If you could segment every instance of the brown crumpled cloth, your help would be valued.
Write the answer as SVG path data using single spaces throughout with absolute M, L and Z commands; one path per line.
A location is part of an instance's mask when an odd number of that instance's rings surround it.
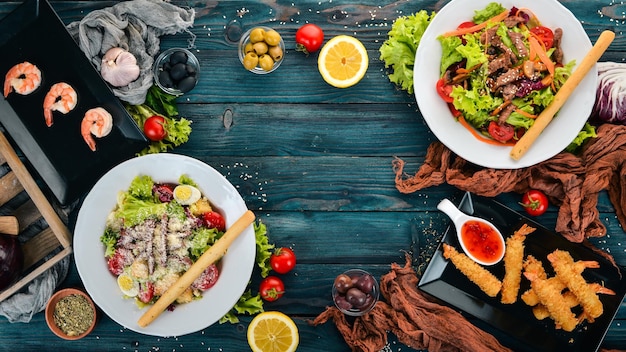
M 493 336 L 476 327 L 468 321 L 458 312 L 448 307 L 440 305 L 432 301 L 417 288 L 418 280 L 415 272 L 411 267 L 411 258 L 407 254 L 405 267 L 393 263 L 390 272 L 382 277 L 380 284 L 381 293 L 387 302 L 379 301 L 371 311 L 355 319 L 353 324 L 349 323 L 344 314 L 334 307 L 329 307 L 311 322 L 315 325 L 322 324 L 332 319 L 352 351 L 377 352 L 383 349 L 387 342 L 387 331 L 395 334 L 400 342 L 414 349 L 427 349 L 431 351 L 497 351 L 511 351 L 499 343 Z
M 398 158 L 393 161 L 396 187 L 401 193 L 411 193 L 424 188 L 447 183 L 465 191 L 488 197 L 492 197 L 505 192 L 523 193 L 530 189 L 538 189 L 546 193 L 551 203 L 560 206 L 555 230 L 571 241 L 579 243 L 590 237 L 600 237 L 606 235 L 606 228 L 599 218 L 599 213 L 597 209 L 598 193 L 606 189 L 621 225 L 626 229 L 626 126 L 609 124 L 602 124 L 597 129 L 597 137 L 585 145 L 581 155 L 577 156 L 567 152 L 563 152 L 545 161 L 530 167 L 519 169 L 498 169 L 482 168 L 470 163 L 453 153 L 440 142 L 434 142 L 429 146 L 424 163 L 413 177 L 403 173 L 404 161 Z

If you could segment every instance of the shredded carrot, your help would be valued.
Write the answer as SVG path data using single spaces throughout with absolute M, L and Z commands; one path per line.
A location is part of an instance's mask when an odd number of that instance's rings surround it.
M 526 117 L 531 119 L 535 119 L 538 115 L 532 114 L 529 113 L 520 109 L 515 109 L 515 113 L 516 112 Z
M 480 141 L 490 144 L 500 146 L 514 146 L 516 142 L 507 142 L 503 143 L 490 138 L 488 138 L 479 133 L 477 130 L 468 123 L 467 122 L 461 114 L 458 118 L 459 123 L 469 131 L 474 137 Z
M 491 18 L 486 21 L 476 25 L 470 27 L 462 28 L 447 32 L 443 34 L 444 37 L 457 36 L 476 32 L 486 27 L 490 23 L 497 23 L 505 19 L 509 15 L 509 10 L 506 10 L 501 13 Z
M 490 115 L 492 116 L 496 116 L 497 115 L 507 106 L 511 103 L 511 100 L 506 100 L 495 109 L 492 111 Z
M 531 50 L 546 66 L 551 76 L 554 76 L 555 68 L 554 64 L 550 58 L 548 57 L 546 52 L 539 42 L 534 36 L 529 37 L 529 42 Z M 532 56 L 531 59 L 535 59 Z

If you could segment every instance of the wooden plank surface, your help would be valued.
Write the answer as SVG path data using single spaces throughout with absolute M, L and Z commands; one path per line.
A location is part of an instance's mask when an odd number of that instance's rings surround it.
M 407 161 L 406 171 L 413 174 L 421 164 L 428 145 L 435 140 L 421 116 L 413 97 L 397 89 L 389 82 L 378 52 L 395 18 L 423 9 L 437 11 L 448 1 L 333 0 L 273 1 L 174 1 L 176 5 L 193 7 L 197 13 L 192 32 L 196 35 L 194 52 L 200 61 L 202 73 L 198 87 L 179 100 L 180 114 L 193 120 L 191 140 L 173 152 L 195 157 L 213 166 L 237 188 L 247 205 L 268 228 L 270 238 L 276 245 L 293 247 L 299 258 L 295 271 L 283 276 L 288 291 L 278 302 L 266 303 L 266 310 L 280 310 L 294 318 L 300 331 L 300 351 L 344 351 L 348 349 L 332 323 L 312 328 L 308 322 L 332 303 L 330 289 L 335 275 L 349 268 L 357 267 L 369 270 L 378 277 L 388 272 L 391 262 L 403 262 L 405 252 L 411 253 L 417 268 L 422 270 L 448 223 L 447 218 L 436 210 L 437 202 L 446 197 L 458 202 L 463 193 L 453 187 L 445 185 L 403 195 L 395 187 L 391 163 L 395 156 Z M 217 324 L 194 334 L 169 338 L 146 336 L 129 331 L 102 314 L 94 333 L 81 340 L 69 342 L 56 338 L 46 327 L 43 314 L 37 314 L 29 324 L 11 324 L 0 318 L 0 350 L 22 350 L 199 351 L 247 351 L 246 330 L 251 318 L 245 316 L 239 324 Z M 298 27 L 311 21 L 323 27 L 327 38 L 340 34 L 354 35 L 364 43 L 370 57 L 369 71 L 360 83 L 349 89 L 335 89 L 324 83 L 317 70 L 316 55 L 305 56 L 294 51 L 294 34 Z M 287 49 L 285 61 L 277 71 L 269 75 L 254 75 L 244 70 L 236 57 L 237 37 L 243 30 L 261 24 L 273 27 L 283 35 Z M 616 2 L 571 0 L 561 2 L 580 19 L 593 43 L 603 29 L 614 29 L 618 36 L 602 60 L 625 61 L 626 38 L 621 31 L 625 6 Z M 609 230 L 608 236 L 592 240 L 597 246 L 610 252 L 621 265 L 626 265 L 626 235 L 617 220 L 607 196 L 602 192 L 599 201 L 600 217 Z M 52 5 L 66 24 L 80 19 L 91 11 L 113 5 L 116 1 L 64 1 L 53 1 Z M 608 348 L 626 348 L 626 304 L 623 303 L 602 345 Z M 188 33 L 162 37 L 161 48 L 187 46 Z M 522 211 L 517 194 L 504 194 L 495 198 L 515 210 Z M 555 228 L 557 210 L 554 206 L 537 220 L 548 228 Z M 82 283 L 72 262 L 68 277 L 62 286 L 81 287 Z M 1 2 L 0 18 L 17 6 L 20 2 Z M 388 350 L 407 351 L 413 350 L 392 340 Z M 75 221 L 75 211 L 70 217 L 70 229 Z

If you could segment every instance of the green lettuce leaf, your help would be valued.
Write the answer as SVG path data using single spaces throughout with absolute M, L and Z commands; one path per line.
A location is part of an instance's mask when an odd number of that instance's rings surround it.
M 167 203 L 158 203 L 151 200 L 146 200 L 138 198 L 129 193 L 122 193 L 119 198 L 118 209 L 114 212 L 114 216 L 123 220 L 126 227 L 131 227 L 139 224 L 150 218 L 159 218 L 167 211 Z
M 479 24 L 488 20 L 501 13 L 507 9 L 497 2 L 493 2 L 489 4 L 482 10 L 475 10 L 472 20 L 475 24 Z
M 386 68 L 390 68 L 389 79 L 393 83 L 410 94 L 413 94 L 413 69 L 416 51 L 422 36 L 427 27 L 435 16 L 433 11 L 430 15 L 425 9 L 408 16 L 401 16 L 394 21 L 392 28 L 388 33 L 388 39 L 384 42 L 379 49 L 380 55 L 380 60 L 384 61 Z
M 586 122 L 582 130 L 578 134 L 576 138 L 566 147 L 565 151 L 576 154 L 580 151 L 583 145 L 588 139 L 597 137 L 596 131 L 594 126 L 587 122 Z
M 259 221 L 253 225 L 255 231 L 256 245 L 256 258 L 257 264 L 261 272 L 261 276 L 264 278 L 268 276 L 271 269 L 269 262 L 270 257 L 275 247 L 274 245 L 269 243 L 269 239 L 267 236 L 267 232 L 266 225 Z
M 105 250 L 105 254 L 104 254 L 106 258 L 112 257 L 115 251 L 115 247 L 120 236 L 120 234 L 107 227 L 105 230 L 104 234 L 100 237 L 100 241 L 104 244 L 106 248 Z
M 243 314 L 252 315 L 260 313 L 264 311 L 263 302 L 259 294 L 253 296 L 251 290 L 247 290 L 239 299 L 233 308 L 223 317 L 219 321 L 220 325 L 227 322 L 234 324 L 239 322 L 238 314 Z
M 203 227 L 194 230 L 191 237 L 190 242 L 190 256 L 194 261 L 198 258 L 209 248 L 214 244 L 216 240 L 220 238 L 223 234 L 223 233 L 214 228 L 210 229 Z

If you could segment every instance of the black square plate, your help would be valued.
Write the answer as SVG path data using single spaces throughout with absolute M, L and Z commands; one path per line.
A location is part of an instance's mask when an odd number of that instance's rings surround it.
M 0 76 L 3 82 L 6 72 L 14 65 L 24 61 L 32 62 L 42 71 L 42 85 L 26 97 L 12 92 L 6 99 L 0 96 L 0 122 L 13 140 L 62 205 L 66 205 L 77 199 L 90 189 L 103 174 L 117 164 L 132 157 L 147 145 L 147 140 L 140 129 L 73 39 L 49 3 L 44 0 L 28 0 L 0 21 L 0 51 L 2 55 L 0 62 Z M 43 113 L 43 100 L 50 87 L 57 82 L 67 82 L 77 91 L 78 103 L 75 109 L 65 115 L 54 112 L 54 123 L 50 128 L 45 124 Z M 98 150 L 91 152 L 80 133 L 81 121 L 86 111 L 96 107 L 103 107 L 113 116 L 114 124 L 112 132 L 107 136 L 96 140 Z
M 530 254 L 542 261 L 547 272 L 552 273 L 552 268 L 545 256 L 557 249 L 567 250 L 575 260 L 596 260 L 601 266 L 596 269 L 586 269 L 582 274 L 588 282 L 597 282 L 614 291 L 615 295 L 599 295 L 605 312 L 592 323 L 583 322 L 572 333 L 557 329 L 551 318 L 540 321 L 535 318 L 531 308 L 520 299 L 514 304 L 500 304 L 500 296 L 492 298 L 483 293 L 475 284 L 470 281 L 451 263 L 443 257 L 441 243 L 417 285 L 421 290 L 451 305 L 499 330 L 512 340 L 508 344 L 517 351 L 597 351 L 626 293 L 626 282 L 624 269 L 614 267 L 610 262 L 584 245 L 571 242 L 530 219 L 508 208 L 492 199 L 477 196 L 466 193 L 459 207 L 463 212 L 489 220 L 507 237 L 511 235 L 525 223 L 537 229 L 525 239 L 525 256 Z M 455 226 L 450 223 L 441 241 L 453 246 L 463 252 L 457 240 Z M 488 269 L 501 280 L 504 276 L 504 266 L 502 262 Z M 519 295 L 529 288 L 529 282 L 523 277 Z

